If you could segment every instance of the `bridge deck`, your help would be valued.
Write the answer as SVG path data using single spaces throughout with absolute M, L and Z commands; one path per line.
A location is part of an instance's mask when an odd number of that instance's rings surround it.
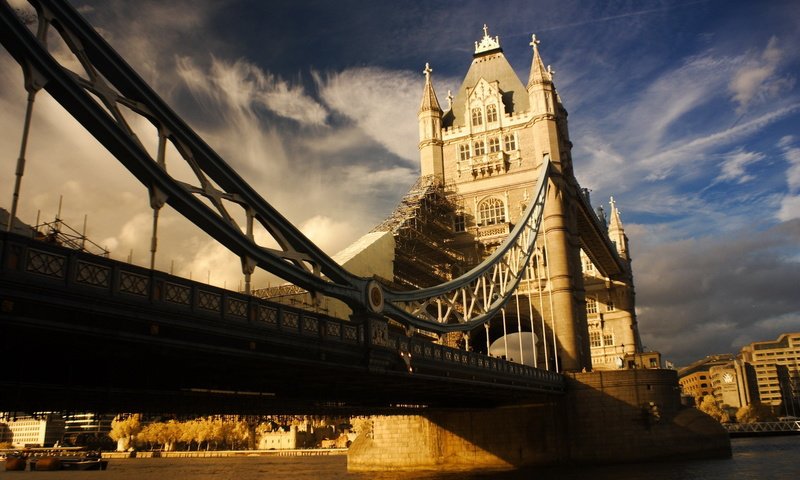
M 130 410 L 296 411 L 390 409 L 411 406 L 450 407 L 484 407 L 541 400 L 543 396 L 563 393 L 564 384 L 561 375 L 435 344 L 423 339 L 389 334 L 387 345 L 370 344 L 367 324 L 344 321 L 113 260 L 4 232 L 0 236 L 0 338 L 5 356 L 13 366 L 0 375 L 0 409 L 45 410 L 79 408 Z M 412 373 L 400 354 L 410 352 Z

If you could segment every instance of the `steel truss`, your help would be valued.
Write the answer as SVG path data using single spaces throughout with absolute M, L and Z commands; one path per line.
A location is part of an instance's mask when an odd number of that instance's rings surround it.
M 42 87 L 62 106 L 149 190 L 156 230 L 159 209 L 166 203 L 241 258 L 243 271 L 247 280 L 257 266 L 307 290 L 342 300 L 355 311 L 384 315 L 405 325 L 439 333 L 470 330 L 490 319 L 511 299 L 529 264 L 541 221 L 548 180 L 549 164 L 542 164 L 537 194 L 503 244 L 486 260 L 463 276 L 438 286 L 409 292 L 387 291 L 373 279 L 358 277 L 346 271 L 308 239 L 254 190 L 165 103 L 94 29 L 64 0 L 28 0 L 37 12 L 36 35 L 24 24 L 5 0 L 0 1 L 0 42 L 22 67 L 31 106 L 33 95 Z M 52 25 L 81 64 L 85 74 L 77 73 L 60 64 L 49 51 L 46 39 Z M 158 137 L 158 151 L 154 159 L 127 123 L 124 112 L 145 118 L 155 127 Z M 170 175 L 166 163 L 166 143 L 171 144 L 196 177 L 191 184 Z M 253 230 L 258 224 L 265 229 L 280 247 L 270 248 L 257 243 Z M 234 218 L 245 218 L 245 224 L 240 226 Z

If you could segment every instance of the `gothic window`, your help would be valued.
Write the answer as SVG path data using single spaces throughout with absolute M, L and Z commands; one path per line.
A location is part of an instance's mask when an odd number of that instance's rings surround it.
M 469 144 L 460 144 L 459 147 L 460 160 L 465 161 L 469 159 L 470 157 L 470 149 Z
M 614 344 L 614 338 L 612 333 L 607 333 L 603 335 L 603 341 L 605 346 L 613 346 Z
M 474 143 L 474 150 L 475 156 L 480 156 L 485 155 L 485 144 L 483 140 L 479 140 Z
M 462 232 L 466 231 L 466 221 L 464 213 L 457 213 L 454 218 L 454 230 L 457 232 Z
M 504 136 L 504 150 L 507 151 L 512 151 L 517 149 L 516 143 L 516 139 L 515 134 L 508 134 Z
M 601 341 L 601 334 L 600 332 L 595 330 L 596 331 L 591 331 L 589 332 L 590 346 L 593 347 L 598 347 L 602 346 Z
M 479 206 L 479 213 L 482 225 L 491 225 L 505 222 L 505 212 L 504 203 L 500 200 L 496 198 L 490 198 L 483 201 Z
M 597 312 L 597 302 L 595 298 L 593 297 L 586 297 L 586 313 L 589 314 L 596 314 Z
M 488 143 L 489 153 L 494 153 L 499 151 L 500 149 L 500 143 L 498 138 L 496 137 L 491 137 L 493 138 L 489 138 Z
M 492 104 L 487 107 L 487 123 L 496 122 L 498 118 L 496 105 Z
M 614 311 L 616 308 L 613 300 L 609 299 L 607 302 L 606 307 L 606 311 Z
M 583 271 L 588 273 L 589 272 L 593 272 L 594 270 L 594 266 L 591 260 L 587 257 L 583 257 Z
M 483 120 L 482 109 L 479 107 L 477 107 L 472 109 L 472 125 L 475 126 L 479 126 L 483 124 Z

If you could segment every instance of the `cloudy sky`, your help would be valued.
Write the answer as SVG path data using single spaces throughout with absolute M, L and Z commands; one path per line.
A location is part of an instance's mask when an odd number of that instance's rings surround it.
M 556 71 L 555 82 L 569 115 L 575 172 L 596 205 L 614 195 L 631 241 L 640 328 L 645 345 L 681 366 L 710 353 L 737 352 L 743 344 L 800 329 L 800 27 L 800 5 L 795 1 L 678 0 L 674 1 L 354 1 L 82 1 L 71 1 L 155 90 L 264 197 L 331 255 L 379 224 L 418 176 L 416 112 L 422 92 L 424 63 L 430 62 L 440 102 L 460 85 L 485 22 L 523 81 L 529 73 L 531 33 L 537 33 L 544 61 Z M 151 216 L 146 191 L 45 93 L 37 97 L 19 216 L 28 223 L 53 219 L 63 196 L 62 218 L 80 229 L 87 214 L 89 237 L 112 251 L 112 257 L 148 265 Z M 160 225 L 159 268 L 234 289 L 240 284 L 240 261 L 166 207 Z M 26 97 L 19 66 L 0 48 L 0 206 L 9 209 Z M 151 127 L 135 119 L 132 124 L 149 147 L 155 146 Z M 55 39 L 51 44 L 67 65 L 71 62 Z

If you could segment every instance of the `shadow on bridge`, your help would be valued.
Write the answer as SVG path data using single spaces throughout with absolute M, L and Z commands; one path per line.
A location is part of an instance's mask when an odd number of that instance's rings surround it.
M 489 407 L 531 401 L 545 394 L 561 394 L 564 379 L 558 374 L 444 346 L 422 339 L 390 334 L 379 346 L 370 342 L 369 322 L 343 321 L 147 269 L 4 232 L 0 236 L 0 334 L 4 355 L 15 364 L 0 376 L 0 410 L 62 410 L 261 413 L 386 412 L 423 408 Z

